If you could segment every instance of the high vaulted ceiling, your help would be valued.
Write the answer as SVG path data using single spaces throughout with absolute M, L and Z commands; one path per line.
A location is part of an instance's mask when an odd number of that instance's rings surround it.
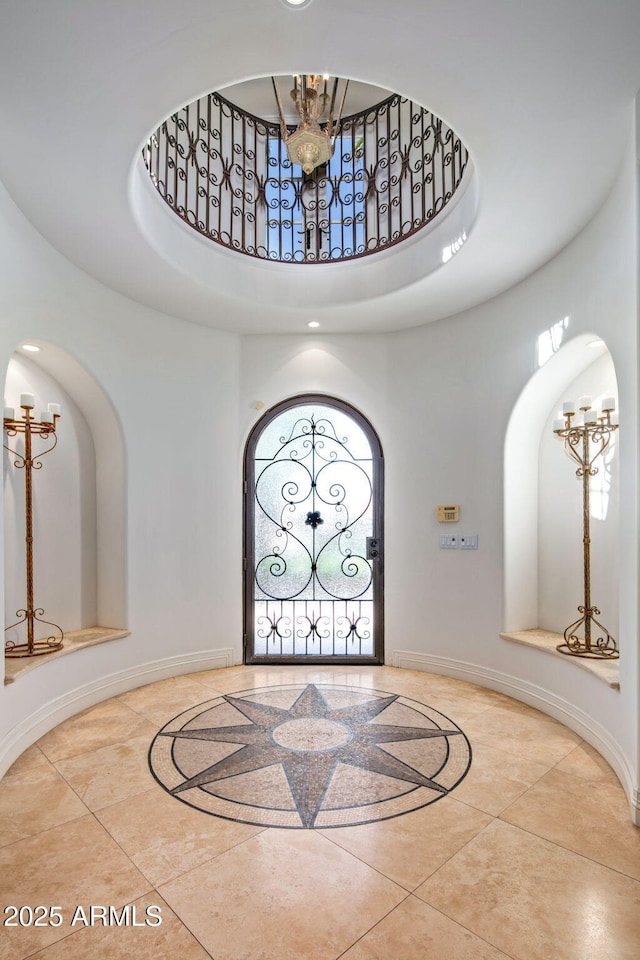
M 633 99 L 640 85 L 640 2 L 636 0 L 514 0 L 396 0 L 314 0 L 302 9 L 288 8 L 279 0 L 59 0 L 4 0 L 0 17 L 0 178 L 33 225 L 71 261 L 112 288 L 166 313 L 205 325 L 246 332 L 301 332 L 309 319 L 318 319 L 324 332 L 395 330 L 443 318 L 498 294 L 550 259 L 582 229 L 607 198 L 632 128 Z M 394 90 L 433 110 L 457 131 L 469 148 L 476 176 L 477 215 L 463 247 L 437 271 L 420 275 L 421 244 L 408 243 L 357 262 L 306 266 L 258 262 L 216 246 L 170 217 L 157 196 L 145 193 L 139 156 L 148 135 L 170 112 L 207 92 L 256 77 L 297 72 L 328 72 Z

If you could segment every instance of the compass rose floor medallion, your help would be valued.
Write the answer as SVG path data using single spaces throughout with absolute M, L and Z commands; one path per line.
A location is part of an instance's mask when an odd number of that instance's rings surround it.
M 404 696 L 351 686 L 301 683 L 247 690 L 219 697 L 189 709 L 165 725 L 156 736 L 149 751 L 149 766 L 157 781 L 175 798 L 212 815 L 256 825 L 285 828 L 325 828 L 361 824 L 402 815 L 432 803 L 447 795 L 467 774 L 471 760 L 470 745 L 462 729 L 435 709 Z

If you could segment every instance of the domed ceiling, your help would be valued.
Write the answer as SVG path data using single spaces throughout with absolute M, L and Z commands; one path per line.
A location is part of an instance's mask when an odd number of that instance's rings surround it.
M 522 7 L 496 0 L 435 5 L 409 0 L 391 6 L 384 0 L 313 0 L 295 9 L 278 0 L 196 0 L 116 3 L 108 2 L 6 0 L 0 37 L 0 106 L 3 134 L 0 150 L 0 179 L 33 226 L 68 259 L 107 285 L 155 309 L 197 323 L 239 332 L 300 333 L 313 318 L 325 333 L 399 330 L 443 318 L 491 298 L 535 270 L 571 240 L 606 201 L 631 133 L 633 99 L 640 85 L 640 5 L 630 0 L 568 0 L 560 5 L 549 0 Z M 244 104 L 234 98 L 248 79 L 303 72 L 338 76 L 397 93 L 440 117 L 462 140 L 470 153 L 468 185 L 443 219 L 447 238 L 428 228 L 376 256 L 324 265 L 260 262 L 212 244 L 166 210 L 148 178 L 141 151 L 158 125 L 184 106 L 215 90 L 247 109 L 259 100 L 258 86 Z

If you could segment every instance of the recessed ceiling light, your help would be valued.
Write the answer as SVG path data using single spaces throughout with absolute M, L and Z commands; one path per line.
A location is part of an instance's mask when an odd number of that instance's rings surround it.
M 317 321 L 309 321 L 307 325 L 308 327 L 312 328 L 316 328 L 320 326 L 320 323 Z
M 592 348 L 597 348 L 605 346 L 605 342 L 601 339 L 596 339 L 589 342 L 588 342 L 587 346 L 591 347 Z
M 22 349 L 29 352 L 38 352 L 40 351 L 40 347 L 32 344 L 26 343 L 22 345 Z
M 283 3 L 288 7 L 299 8 L 308 5 L 312 0 L 283 0 Z

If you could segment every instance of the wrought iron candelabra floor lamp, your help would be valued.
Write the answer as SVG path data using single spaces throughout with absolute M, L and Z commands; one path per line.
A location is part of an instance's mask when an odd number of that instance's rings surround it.
M 583 504 L 584 603 L 577 608 L 581 616 L 564 630 L 564 643 L 558 645 L 557 649 L 564 654 L 595 659 L 600 658 L 615 659 L 619 657 L 616 641 L 596 618 L 601 612 L 591 601 L 590 536 L 590 479 L 599 472 L 594 463 L 606 450 L 614 433 L 618 428 L 618 416 L 615 412 L 615 399 L 610 397 L 603 400 L 600 414 L 593 408 L 591 397 L 582 397 L 576 402 L 568 401 L 563 404 L 562 417 L 555 420 L 553 430 L 556 436 L 563 440 L 566 453 L 579 465 L 575 475 L 582 480 Z M 582 626 L 584 637 L 580 636 L 578 632 Z
M 15 459 L 14 466 L 18 469 L 24 469 L 25 483 L 25 532 L 26 554 L 26 607 L 15 612 L 19 619 L 6 628 L 6 632 L 27 623 L 27 643 L 19 643 L 9 639 L 5 643 L 5 657 L 29 657 L 51 653 L 62 648 L 64 636 L 61 627 L 43 618 L 44 609 L 34 607 L 33 527 L 33 471 L 42 468 L 41 458 L 57 446 L 56 424 L 60 414 L 60 405 L 49 403 L 48 411 L 41 413 L 39 422 L 30 414 L 36 402 L 32 393 L 21 394 L 20 405 L 23 412 L 22 418 L 16 420 L 14 409 L 10 407 L 4 408 L 4 429 L 8 437 L 24 434 L 24 452 L 20 453 L 6 444 L 2 444 Z M 56 634 L 40 640 L 33 639 L 36 621 L 55 628 Z M 38 436 L 43 440 L 53 439 L 51 445 L 33 457 L 32 442 L 34 436 Z

